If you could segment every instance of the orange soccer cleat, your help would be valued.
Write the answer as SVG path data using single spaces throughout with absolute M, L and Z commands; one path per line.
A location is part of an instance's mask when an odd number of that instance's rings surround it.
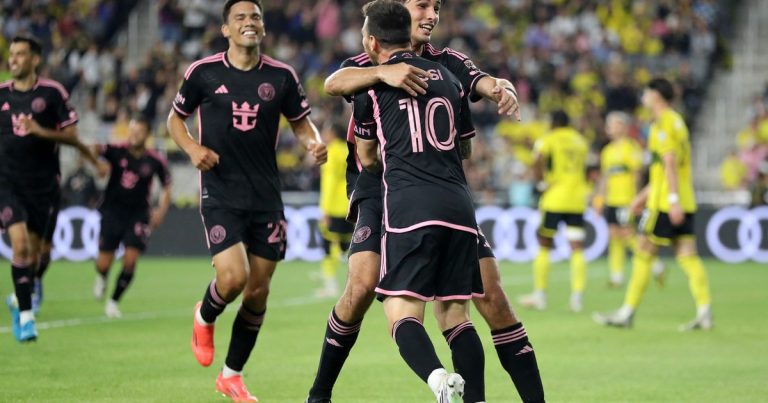
M 240 375 L 224 378 L 220 372 L 216 381 L 216 386 L 217 390 L 226 396 L 230 397 L 235 402 L 258 402 L 258 399 L 249 392 L 244 384 Z
M 191 342 L 191 346 L 196 359 L 203 366 L 207 367 L 211 365 L 214 355 L 214 345 L 213 341 L 214 331 L 214 324 L 205 325 L 198 322 L 197 318 L 197 314 L 203 302 L 198 302 L 195 307 L 193 321 L 193 329 Z

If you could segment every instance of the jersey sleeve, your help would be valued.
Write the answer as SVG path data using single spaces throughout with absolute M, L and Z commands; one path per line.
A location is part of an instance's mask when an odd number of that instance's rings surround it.
M 76 124 L 78 121 L 78 116 L 74 108 L 70 105 L 68 94 L 54 91 L 55 102 L 54 103 L 55 107 L 54 113 L 55 113 L 57 128 L 60 129 Z
M 115 154 L 115 149 L 112 145 L 106 144 L 100 144 L 98 147 L 98 151 L 99 155 L 109 162 L 112 165 L 116 159 Z
M 168 170 L 167 160 L 163 157 L 158 155 L 154 157 L 157 161 L 157 169 L 156 173 L 160 181 L 164 187 L 171 185 L 171 176 L 169 168 Z
M 476 136 L 476 131 L 473 122 L 470 108 L 469 107 L 469 94 L 465 93 L 462 93 L 461 102 L 461 109 L 459 112 L 459 116 L 456 129 L 457 129 L 458 135 L 461 140 L 470 139 Z
M 628 156 L 630 168 L 634 171 L 638 171 L 642 168 L 643 164 L 643 149 L 635 142 L 633 142 Z
M 476 86 L 480 79 L 489 75 L 480 70 L 469 57 L 459 52 L 445 47 L 441 58 L 444 66 L 448 68 L 460 81 L 465 89 L 469 94 L 469 101 L 476 102 L 482 98 L 475 92 Z
M 669 153 L 674 153 L 678 152 L 677 144 L 679 140 L 679 126 L 680 122 L 676 119 L 672 118 L 666 118 L 660 122 L 660 126 L 657 135 L 658 145 L 657 149 L 658 149 L 659 156 L 663 158 L 663 156 Z
M 286 79 L 286 84 L 284 88 L 284 95 L 281 107 L 281 113 L 291 122 L 299 120 L 305 117 L 311 113 L 311 109 L 307 100 L 306 94 L 295 72 L 291 71 L 291 74 Z
M 373 103 L 370 96 L 366 93 L 362 92 L 354 96 L 353 110 L 354 130 L 355 136 L 365 140 L 376 140 L 376 125 L 373 110 Z
M 200 67 L 193 69 L 191 65 L 185 74 L 181 87 L 176 95 L 172 104 L 173 109 L 180 115 L 185 118 L 194 113 L 203 100 L 204 92 L 200 77 Z

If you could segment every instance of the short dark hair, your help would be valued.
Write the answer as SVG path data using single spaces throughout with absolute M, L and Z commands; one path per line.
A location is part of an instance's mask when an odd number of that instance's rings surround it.
M 647 88 L 657 91 L 662 97 L 665 101 L 669 102 L 673 101 L 675 97 L 675 93 L 674 88 L 671 82 L 664 78 L 654 78 L 648 83 Z
M 132 115 L 130 120 L 135 121 L 138 123 L 145 125 L 147 129 L 151 132 L 152 128 L 152 121 L 146 114 L 142 113 L 136 113 Z
M 16 43 L 27 43 L 32 53 L 41 56 L 42 54 L 42 47 L 40 42 L 35 38 L 29 35 L 15 35 L 11 41 L 11 44 Z
M 392 0 L 375 0 L 365 4 L 362 10 L 364 16 L 368 18 L 368 34 L 373 36 L 385 46 L 402 45 L 406 45 L 410 43 L 411 18 L 409 11 L 400 3 Z
M 246 1 L 255 4 L 259 7 L 259 9 L 263 14 L 263 8 L 261 0 L 229 0 L 225 3 L 222 14 L 222 19 L 223 23 L 227 24 L 229 14 L 232 6 L 237 3 L 242 1 Z
M 554 128 L 567 127 L 570 123 L 570 119 L 568 115 L 565 111 L 561 110 L 554 110 L 551 115 L 551 127 Z
M 445 5 L 447 1 L 448 0 L 438 0 L 440 1 L 440 5 L 441 7 Z M 408 2 L 410 0 L 394 0 L 397 1 L 399 3 L 404 4 Z

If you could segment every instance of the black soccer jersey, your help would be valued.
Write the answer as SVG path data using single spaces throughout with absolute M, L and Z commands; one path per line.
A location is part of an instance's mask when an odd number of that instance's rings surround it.
M 310 114 L 310 108 L 296 72 L 289 66 L 263 54 L 257 67 L 245 72 L 232 66 L 223 52 L 195 62 L 186 71 L 182 85 L 173 103 L 174 110 L 184 118 L 198 110 L 199 140 L 202 145 L 216 152 L 220 157 L 219 163 L 212 169 L 202 173 L 201 184 L 201 202 L 204 207 L 220 207 L 256 211 L 281 211 L 283 207 L 280 193 L 281 189 L 276 159 L 280 113 L 290 121 L 296 121 Z
M 138 159 L 131 154 L 127 145 L 105 145 L 100 148 L 100 155 L 108 161 L 111 167 L 111 172 L 100 211 L 134 212 L 148 210 L 153 179 L 156 175 L 164 187 L 170 185 L 171 177 L 167 165 L 166 159 L 156 152 L 148 149 Z
M 429 72 L 427 94 L 411 97 L 405 91 L 382 84 L 375 85 L 364 94 L 358 94 L 354 99 L 355 136 L 365 139 L 379 141 L 384 167 L 383 177 L 384 197 L 384 228 L 390 232 L 406 232 L 429 225 L 440 225 L 477 234 L 472 198 L 464 175 L 460 153 L 457 146 L 459 139 L 472 137 L 475 133 L 468 110 L 468 100 L 458 79 L 445 67 L 437 63 L 418 57 L 412 52 L 397 52 L 386 64 L 406 62 Z
M 55 81 L 39 78 L 31 90 L 24 92 L 13 89 L 13 81 L 7 81 L 0 84 L 0 175 L 4 175 L 10 180 L 36 192 L 47 192 L 57 188 L 60 172 L 58 149 L 58 143 L 29 133 L 21 126 L 21 119 L 25 117 L 33 119 L 43 128 L 52 129 L 61 129 L 76 123 L 78 119 L 76 112 L 68 103 L 69 95 L 62 85 Z

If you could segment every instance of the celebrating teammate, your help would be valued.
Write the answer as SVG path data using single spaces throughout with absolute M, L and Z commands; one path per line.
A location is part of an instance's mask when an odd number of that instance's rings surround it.
M 373 300 L 380 266 L 382 206 L 381 195 L 381 176 L 360 169 L 355 156 L 355 138 L 350 127 L 348 135 L 347 189 L 350 200 L 349 217 L 355 220 L 356 225 L 349 253 L 349 271 L 345 289 L 329 316 L 317 373 L 307 402 L 327 402 L 343 365 L 356 341 L 364 315 Z M 544 394 L 535 354 L 524 327 L 514 315 L 502 286 L 498 265 L 489 244 L 479 233 L 478 253 L 485 294 L 484 298 L 472 300 L 490 327 L 497 353 L 502 365 L 511 377 L 522 399 L 527 402 L 543 401 Z M 457 77 L 471 97 L 478 95 L 498 103 L 499 114 L 519 116 L 514 87 L 508 80 L 494 78 L 479 70 L 468 57 L 449 48 L 437 49 L 430 44 L 431 34 L 439 22 L 439 10 L 446 2 L 438 0 L 402 0 L 411 15 L 411 41 L 415 54 L 443 65 Z M 429 76 L 426 71 L 407 63 L 373 65 L 366 52 L 346 60 L 340 69 L 326 80 L 325 91 L 331 95 L 345 96 L 349 102 L 357 92 L 381 82 L 403 89 L 411 96 L 426 93 L 427 83 L 421 78 Z M 467 141 L 460 146 L 466 157 L 471 150 Z
M 229 303 L 242 293 L 243 299 L 232 328 L 232 335 L 225 364 L 216 381 L 217 389 L 236 401 L 257 401 L 243 384 L 241 372 L 254 346 L 266 312 L 270 281 L 278 261 L 284 257 L 286 228 L 275 151 L 281 113 L 286 117 L 298 139 L 321 165 L 326 159 L 326 148 L 309 116 L 310 109 L 297 75 L 290 66 L 260 53 L 260 44 L 265 34 L 262 5 L 259 0 L 229 0 L 224 4 L 221 32 L 230 44 L 227 51 L 197 61 L 188 68 L 168 119 L 169 134 L 201 172 L 201 213 L 216 276 L 206 288 L 203 300 L 194 309 L 192 348 L 200 365 L 209 366 L 214 358 L 214 322 Z M 192 139 L 184 120 L 198 110 L 199 143 Z
M 697 310 L 694 320 L 682 326 L 680 330 L 710 329 L 713 325 L 710 304 L 711 299 L 707 273 L 697 253 L 694 235 L 694 217 L 697 206 L 694 195 L 691 166 L 691 154 L 688 129 L 682 117 L 669 106 L 674 98 L 674 88 L 667 79 L 657 78 L 650 81 L 642 96 L 642 104 L 653 113 L 654 119 L 650 129 L 648 147 L 652 155 L 649 184 L 635 198 L 629 208 L 638 215 L 645 208 L 639 224 L 639 235 L 637 248 L 632 263 L 632 274 L 627 290 L 624 303 L 618 311 L 610 314 L 595 314 L 594 319 L 599 323 L 611 326 L 630 327 L 651 276 L 651 267 L 660 246 L 673 246 L 679 264 L 688 277 L 689 285 Z
M 12 314 L 12 330 L 17 340 L 23 342 L 37 339 L 37 333 L 32 306 L 32 289 L 41 249 L 41 243 L 52 238 L 60 194 L 59 183 L 60 171 L 58 150 L 60 144 L 68 144 L 76 147 L 95 163 L 88 149 L 78 140 L 76 126 L 78 119 L 76 112 L 68 103 L 69 95 L 60 83 L 38 76 L 37 71 L 42 59 L 42 48 L 38 41 L 30 37 L 16 36 L 10 42 L 9 63 L 12 79 L 0 84 L 0 227 L 8 232 L 12 248 L 12 277 L 15 291 L 6 301 Z
M 429 86 L 425 94 L 412 97 L 402 90 L 381 83 L 356 96 L 354 102 L 355 134 L 358 138 L 357 153 L 366 170 L 383 171 L 384 197 L 384 235 L 382 239 L 382 262 L 377 293 L 389 322 L 391 334 L 407 364 L 434 392 L 439 402 L 457 401 L 464 393 L 466 378 L 466 402 L 484 402 L 484 355 L 481 342 L 469 318 L 469 299 L 483 294 L 477 255 L 477 229 L 472 198 L 464 176 L 457 140 L 472 137 L 475 133 L 468 113 L 468 101 L 460 83 L 443 65 L 417 57 L 410 46 L 409 24 L 410 16 L 405 6 L 390 0 L 376 0 L 364 6 L 363 47 L 375 64 L 408 63 L 428 72 Z M 423 324 L 426 301 L 435 301 L 435 316 L 451 347 L 454 367 L 458 373 L 448 373 L 440 362 Z M 376 156 L 379 145 L 381 157 Z
M 539 201 L 539 208 L 541 212 L 541 223 L 538 229 L 539 251 L 533 263 L 534 273 L 534 290 L 532 294 L 521 296 L 520 303 L 527 307 L 541 310 L 546 308 L 546 290 L 548 283 L 550 264 L 549 251 L 553 247 L 555 235 L 561 222 L 566 225 L 565 233 L 571 248 L 571 286 L 570 309 L 575 312 L 581 311 L 583 291 L 586 285 L 587 270 L 583 250 L 583 243 L 585 236 L 583 215 L 586 208 L 587 198 L 586 163 L 588 148 L 586 140 L 574 129 L 569 127 L 569 118 L 563 110 L 552 112 L 551 131 L 535 143 L 534 148 L 535 157 L 534 168 L 534 175 L 541 185 L 543 192 Z
M 117 304 L 133 278 L 139 256 L 145 249 L 150 235 L 161 223 L 169 207 L 171 199 L 171 179 L 165 158 L 145 147 L 150 134 L 150 122 L 144 117 L 139 116 L 129 121 L 128 134 L 128 143 L 124 145 L 108 145 L 96 147 L 98 153 L 110 167 L 111 173 L 100 209 L 101 217 L 101 226 L 99 240 L 99 252 L 96 262 L 97 274 L 93 288 L 94 296 L 98 299 L 102 299 L 105 292 L 108 273 L 115 256 L 115 251 L 122 241 L 125 248 L 123 259 L 123 268 L 116 281 L 112 296 L 107 301 L 105 307 L 105 315 L 114 319 L 122 316 Z M 164 188 L 158 206 L 150 215 L 150 207 L 149 203 L 153 180 L 156 175 Z

